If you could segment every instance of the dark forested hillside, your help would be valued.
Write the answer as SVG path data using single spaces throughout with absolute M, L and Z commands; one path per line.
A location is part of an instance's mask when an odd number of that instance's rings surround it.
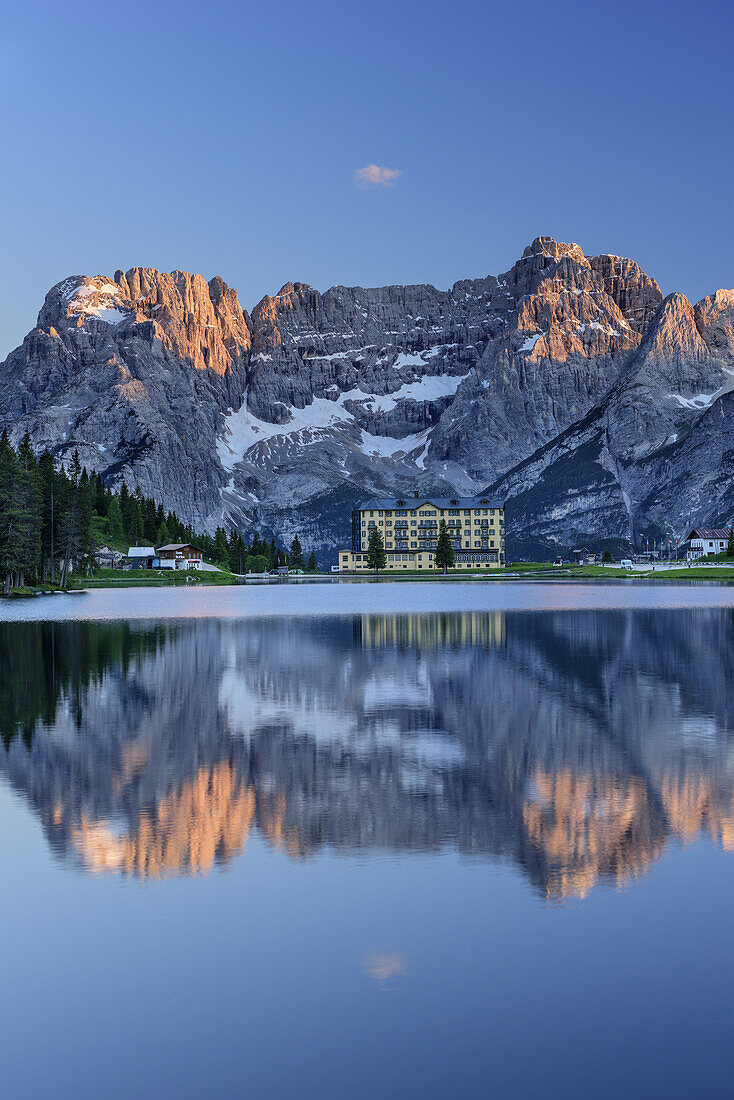
M 88 572 L 94 568 L 99 548 L 106 546 L 126 550 L 131 545 L 159 546 L 171 542 L 193 542 L 201 547 L 206 558 L 226 570 L 264 569 L 285 563 L 287 557 L 274 541 L 263 541 L 257 533 L 248 544 L 239 533 L 218 528 L 213 536 L 198 532 L 137 488 L 132 494 L 124 483 L 117 491 L 105 485 L 100 472 L 88 474 L 75 450 L 67 467 L 59 466 L 47 450 L 35 457 L 28 434 L 14 450 L 5 431 L 0 436 L 0 576 L 5 594 L 32 582 L 66 586 L 72 570 Z

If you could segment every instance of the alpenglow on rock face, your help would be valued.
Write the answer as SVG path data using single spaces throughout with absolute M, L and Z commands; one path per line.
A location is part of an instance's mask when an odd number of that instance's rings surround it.
M 368 288 L 336 286 L 323 294 L 304 284 L 289 283 L 247 313 L 222 279 L 138 267 L 109 277 L 71 277 L 49 291 L 35 328 L 0 367 L 0 420 L 16 442 L 28 429 L 35 449 L 47 448 L 63 462 L 78 448 L 83 463 L 113 484 L 137 486 L 196 525 L 212 530 L 219 524 L 265 530 L 287 541 L 297 529 L 307 546 L 334 547 L 348 538 L 350 505 L 365 495 L 388 495 L 413 489 L 445 495 L 477 493 L 491 484 L 508 495 L 509 538 L 558 546 L 607 536 L 627 541 L 644 528 L 667 521 L 667 511 L 654 504 L 657 481 L 669 483 L 680 514 L 694 506 L 676 481 L 676 463 L 705 463 L 706 444 L 696 425 L 709 415 L 708 435 L 727 462 L 724 408 L 733 343 L 731 293 L 723 291 L 693 308 L 680 295 L 664 302 L 657 284 L 631 260 L 613 256 L 586 257 L 580 247 L 541 236 L 503 276 L 457 282 L 448 292 L 426 285 Z M 549 483 L 540 509 L 527 495 L 547 474 L 553 456 L 572 463 L 571 484 Z M 728 489 L 718 486 L 714 513 L 708 511 L 707 491 L 697 481 L 701 512 L 690 518 L 724 521 Z M 611 436 L 588 448 L 596 419 Z M 571 453 L 592 456 L 584 475 Z M 672 466 L 659 452 L 674 445 Z M 567 507 L 578 478 L 580 490 Z

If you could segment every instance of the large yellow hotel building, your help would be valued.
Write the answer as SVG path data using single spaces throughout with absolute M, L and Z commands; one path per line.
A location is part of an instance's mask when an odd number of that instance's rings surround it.
M 370 531 L 376 527 L 382 535 L 387 557 L 386 570 L 426 570 L 434 568 L 434 559 L 440 523 L 445 519 L 454 549 L 455 569 L 498 568 L 505 564 L 504 503 L 480 497 L 458 498 L 427 497 L 414 492 L 411 498 L 375 498 L 359 504 L 352 513 L 352 549 L 339 551 L 339 572 L 367 571 L 367 553 Z

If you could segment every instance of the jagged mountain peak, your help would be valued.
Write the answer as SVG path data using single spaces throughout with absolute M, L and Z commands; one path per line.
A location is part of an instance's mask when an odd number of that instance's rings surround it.
M 535 257 L 548 258 L 556 262 L 566 257 L 582 265 L 589 266 L 589 262 L 580 246 L 575 243 L 556 242 L 552 236 L 540 236 L 535 238 L 531 244 L 525 248 L 522 254 L 522 259 L 526 260 Z
M 697 327 L 714 353 L 724 357 L 729 361 L 734 361 L 734 290 L 721 289 L 699 301 L 694 309 Z

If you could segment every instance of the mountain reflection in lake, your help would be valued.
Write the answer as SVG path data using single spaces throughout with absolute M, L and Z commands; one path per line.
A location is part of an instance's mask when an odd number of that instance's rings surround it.
M 559 900 L 586 896 L 600 883 L 624 884 L 648 871 L 673 838 L 688 843 L 704 832 L 726 850 L 734 848 L 734 618 L 729 610 L 530 613 L 499 612 L 234 621 L 196 620 L 168 623 L 21 623 L 0 625 L 0 649 L 9 655 L 0 687 L 0 771 L 39 817 L 52 852 L 81 869 L 148 878 L 201 874 L 245 856 L 254 833 L 297 860 L 323 848 L 347 854 L 433 853 L 450 848 L 479 859 L 512 861 L 544 896 Z

